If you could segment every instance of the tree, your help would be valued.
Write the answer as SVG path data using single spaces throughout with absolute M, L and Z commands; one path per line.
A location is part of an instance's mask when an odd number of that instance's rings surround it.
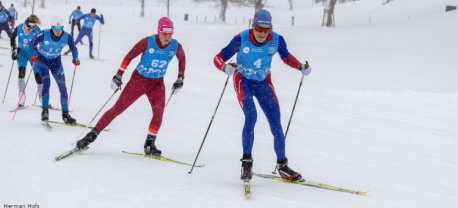
M 293 0 L 287 0 L 289 1 L 290 11 L 293 11 Z
M 140 17 L 144 17 L 144 6 L 145 0 L 139 0 L 140 4 L 141 4 L 141 8 Z
M 40 8 L 45 8 L 45 0 L 41 0 Z
M 266 4 L 267 0 L 264 0 L 264 2 L 263 4 L 263 0 L 255 0 L 255 11 L 257 11 L 264 8 L 265 4 Z
M 322 26 L 331 27 L 335 27 L 334 11 L 335 5 L 337 2 L 337 0 L 328 0 L 328 1 L 324 9 L 323 17 Z
M 170 6 L 171 0 L 166 0 L 167 8 L 167 16 L 169 19 L 170 10 Z
M 220 12 L 219 19 L 220 20 L 224 22 L 226 22 L 226 12 L 228 5 L 228 0 L 221 0 L 221 8 Z

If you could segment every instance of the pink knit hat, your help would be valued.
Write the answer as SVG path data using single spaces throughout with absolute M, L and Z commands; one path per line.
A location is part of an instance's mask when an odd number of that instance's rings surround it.
M 158 33 L 172 33 L 173 35 L 174 29 L 173 22 L 168 18 L 166 17 L 162 17 L 158 22 Z

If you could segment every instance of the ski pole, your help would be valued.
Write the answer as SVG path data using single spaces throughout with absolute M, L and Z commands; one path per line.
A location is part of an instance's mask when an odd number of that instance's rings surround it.
M 171 95 L 169 97 L 169 99 L 168 99 L 165 107 L 167 107 L 167 106 L 175 91 L 176 90 L 172 90 Z
M 99 59 L 100 49 L 100 47 L 101 43 L 100 45 L 101 41 L 101 33 L 102 29 L 101 31 L 102 26 L 101 25 L 103 24 L 100 24 L 99 31 L 99 35 L 98 50 L 98 54 L 97 59 Z
M 195 159 L 191 169 L 188 173 L 191 174 L 196 163 L 198 157 L 200 153 L 206 138 L 208 134 L 210 128 L 217 112 L 218 108 L 220 104 L 225 91 L 227 85 L 229 80 L 230 76 L 228 76 L 225 83 L 223 90 L 221 94 L 218 102 L 214 113 L 211 119 L 202 142 Z
M 38 95 L 38 91 L 37 89 L 36 96 L 34 102 L 35 105 L 36 103 L 36 102 Z
M 25 93 L 25 90 L 29 80 L 31 73 L 32 75 L 33 69 L 35 64 L 33 64 L 30 71 L 23 90 L 21 93 L 20 97 L 13 115 L 12 120 L 14 120 L 16 114 L 19 108 L 19 106 L 23 97 Z
M 106 105 L 112 98 L 121 88 L 120 85 L 113 93 L 100 109 L 89 123 L 87 126 L 90 126 L 97 116 L 102 110 Z M 86 127 L 75 140 L 72 144 L 73 145 L 75 144 L 78 139 L 82 136 L 86 129 Z
M 68 101 L 68 108 L 70 105 L 70 103 L 72 92 L 74 81 L 75 76 L 76 72 L 76 70 L 77 66 L 75 64 L 74 71 L 72 79 L 71 87 L 69 96 Z
M 298 90 L 295 101 L 293 107 L 289 120 L 285 134 L 285 141 L 287 136 L 287 135 L 292 119 L 295 109 L 296 105 L 300 92 L 304 77 L 305 77 L 303 74 L 302 76 Z M 271 173 L 276 174 L 277 166 L 275 166 L 275 168 L 273 172 Z
M 4 97 L 2 103 L 4 103 L 4 102 L 8 88 L 11 75 L 13 68 L 15 62 L 13 60 L 12 66 L 10 71 L 9 76 L 7 83 L 6 89 L 4 95 Z

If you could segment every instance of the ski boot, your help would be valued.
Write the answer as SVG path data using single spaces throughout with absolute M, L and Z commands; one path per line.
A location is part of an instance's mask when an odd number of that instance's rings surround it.
M 144 146 L 144 150 L 145 154 L 150 155 L 157 156 L 161 156 L 161 150 L 157 149 L 156 144 L 155 146 L 155 141 L 157 137 L 157 135 L 152 135 L 148 134 Z
M 242 164 L 241 171 L 241 180 L 251 180 L 252 178 L 252 170 L 253 162 L 252 155 L 243 155 L 243 157 L 241 160 Z
M 45 122 L 48 122 L 49 118 L 49 112 L 48 107 L 42 107 L 41 120 Z
M 63 55 L 67 55 L 72 51 L 70 49 L 65 52 L 64 53 Z
M 277 164 L 276 166 L 278 170 L 281 177 L 282 178 L 287 180 L 296 181 L 302 180 L 302 178 L 301 174 L 298 173 L 291 169 L 287 166 L 288 162 L 287 158 L 283 159 L 285 160 L 277 160 Z
M 66 111 L 62 111 L 62 117 L 63 121 L 67 124 L 76 124 L 76 119 L 72 118 L 69 114 L 68 110 Z
M 21 92 L 18 94 L 19 99 L 20 97 L 21 99 L 21 94 L 23 93 L 21 101 L 19 105 L 19 108 L 24 108 L 26 99 L 26 97 L 25 93 Z
M 85 137 L 77 142 L 76 147 L 81 150 L 82 149 L 86 148 L 88 145 L 94 141 L 100 133 L 100 131 L 97 131 L 94 127 Z
M 94 59 L 94 57 L 91 51 L 89 55 L 90 59 Z

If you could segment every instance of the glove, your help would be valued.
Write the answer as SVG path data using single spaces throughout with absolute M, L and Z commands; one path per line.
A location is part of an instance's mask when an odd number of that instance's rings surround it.
M 237 65 L 234 63 L 230 63 L 226 65 L 224 69 L 224 73 L 229 76 L 232 75 L 233 75 L 234 71 L 237 69 Z
M 78 58 L 74 58 L 76 59 L 73 59 L 72 63 L 76 66 L 79 66 L 80 64 L 80 62 Z
M 173 93 L 176 94 L 180 91 L 179 90 L 183 87 L 183 80 L 179 78 L 180 79 L 177 79 L 173 85 L 172 90 L 176 91 Z
M 300 70 L 303 75 L 306 76 L 310 74 L 311 72 L 311 68 L 309 64 L 308 65 L 308 61 L 307 60 L 305 64 L 301 64 L 300 66 Z
M 12 51 L 11 57 L 13 61 L 16 60 L 17 60 L 17 53 L 15 48 L 13 48 Z
M 111 89 L 113 89 L 113 90 L 119 87 L 121 87 L 122 83 L 123 85 L 122 80 L 122 76 L 118 74 L 117 74 L 113 77 L 111 85 Z
M 100 16 L 103 21 L 104 19 L 103 14 L 100 15 Z
M 37 62 L 38 58 L 38 56 L 37 55 L 33 55 L 30 59 L 30 62 L 35 63 Z
M 69 24 L 71 24 L 71 21 L 69 21 Z

